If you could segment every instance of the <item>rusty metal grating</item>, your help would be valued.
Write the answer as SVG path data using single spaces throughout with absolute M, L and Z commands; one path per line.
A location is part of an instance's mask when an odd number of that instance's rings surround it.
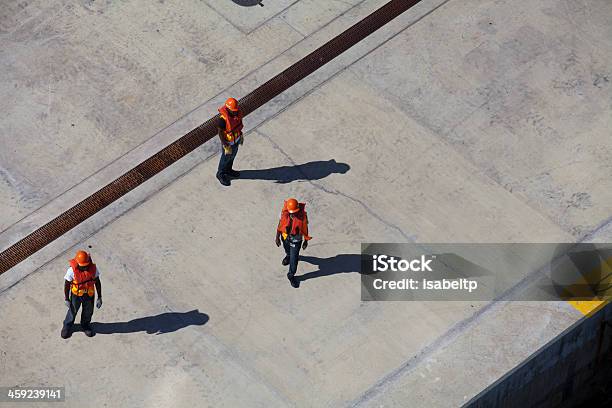
M 215 136 L 216 136 L 216 115 L 110 183 L 0 253 L 0 275 L 56 239 L 126 194 Z M 321 67 L 422 0 L 392 0 L 306 56 L 241 99 L 240 104 L 246 116 Z

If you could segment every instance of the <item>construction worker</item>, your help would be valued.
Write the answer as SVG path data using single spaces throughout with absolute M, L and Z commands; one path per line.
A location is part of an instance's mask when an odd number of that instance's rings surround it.
M 282 265 L 289 265 L 289 271 L 287 277 L 294 288 L 299 288 L 299 281 L 295 277 L 299 256 L 300 247 L 305 250 L 311 237 L 308 234 L 308 220 L 304 203 L 300 203 L 294 198 L 290 198 L 284 202 L 283 208 L 281 212 L 280 220 L 277 228 L 275 242 L 278 248 L 281 244 L 281 236 L 286 256 L 282 261 Z
M 65 339 L 71 336 L 74 322 L 79 309 L 82 304 L 83 308 L 81 318 L 81 326 L 87 336 L 92 338 L 95 334 L 90 324 L 94 309 L 94 303 L 95 293 L 97 290 L 98 296 L 96 304 L 98 310 L 102 305 L 102 296 L 101 289 L 100 274 L 98 269 L 87 252 L 80 250 L 76 254 L 75 258 L 69 261 L 70 266 L 66 272 L 64 288 L 65 304 L 68 309 L 61 333 L 61 337 Z
M 230 178 L 238 178 L 240 173 L 232 169 L 234 160 L 238 151 L 238 146 L 243 144 L 242 128 L 243 128 L 242 118 L 243 116 L 236 99 L 232 98 L 228 98 L 224 105 L 218 109 L 220 114 L 217 126 L 222 146 L 222 151 L 216 176 L 222 185 L 227 186 L 231 185 Z

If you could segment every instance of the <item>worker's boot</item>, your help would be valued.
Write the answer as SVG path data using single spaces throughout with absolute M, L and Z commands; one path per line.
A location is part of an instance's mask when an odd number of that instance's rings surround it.
M 72 331 L 70 327 L 64 326 L 61 331 L 61 337 L 64 339 L 70 338 L 72 334 Z
M 287 266 L 289 264 L 290 260 L 289 256 L 285 256 L 282 261 L 282 265 L 285 266 Z
M 216 176 L 220 183 L 225 186 L 230 186 L 231 184 L 230 180 L 229 180 L 225 174 L 221 173 L 217 173 L 217 175 Z
M 95 334 L 95 332 L 90 325 L 86 325 L 88 326 L 83 326 L 83 330 L 86 336 L 89 337 L 93 337 Z
M 299 281 L 294 277 L 296 276 L 291 276 L 288 272 L 287 277 L 290 282 L 292 287 L 295 288 L 299 288 Z
M 232 169 L 231 169 L 228 171 L 228 175 L 233 178 L 239 178 L 240 176 L 240 172 Z

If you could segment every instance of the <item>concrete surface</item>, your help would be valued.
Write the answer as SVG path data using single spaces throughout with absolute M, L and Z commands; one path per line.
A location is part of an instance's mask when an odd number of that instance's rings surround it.
M 249 177 L 223 189 L 214 178 L 217 160 L 215 143 L 203 147 L 46 249 L 45 253 L 0 277 L 0 308 L 7 330 L 0 332 L 0 378 L 9 384 L 66 385 L 68 407 L 89 403 L 112 406 L 283 406 L 460 406 L 583 316 L 567 303 L 360 302 L 356 255 L 362 242 L 554 242 L 610 239 L 611 197 L 604 182 L 610 177 L 608 132 L 612 107 L 610 28 L 612 5 L 605 1 L 534 0 L 458 1 L 426 1 L 247 119 L 247 137 L 236 163 Z M 226 87 L 242 95 L 385 2 L 377 1 L 331 7 L 327 19 L 305 10 L 323 11 L 315 2 L 302 1 L 270 11 L 264 7 L 238 7 L 225 22 L 219 2 L 145 2 L 66 3 L 54 20 L 33 16 L 36 4 L 21 11 L 13 2 L 1 25 L 2 94 L 8 114 L 0 120 L 1 137 L 8 142 L 2 162 L 4 178 L 1 246 L 73 203 L 131 162 L 124 157 L 138 158 L 212 114 Z M 68 257 L 86 245 L 103 270 L 104 307 L 93 315 L 101 331 L 93 340 L 77 332 L 67 342 L 58 337 L 64 310 L 60 286 Z M 313 238 L 299 272 L 311 276 L 296 290 L 289 286 L 272 236 L 283 199 L 292 194 L 307 202 Z M 59 65 L 97 86 L 79 91 L 69 76 L 57 98 L 55 122 L 68 123 L 72 115 L 87 124 L 74 134 L 61 130 L 49 136 L 38 101 L 50 95 L 47 80 Z M 228 29 L 250 56 L 237 64 L 235 78 L 216 76 L 235 62 L 216 41 L 202 43 L 200 29 L 210 38 Z M 75 161 L 82 162 L 99 145 L 94 158 L 78 171 L 49 141 L 84 146 Z M 220 62 L 186 59 L 160 79 L 166 67 L 160 53 L 173 62 L 180 46 L 194 55 L 223 56 Z M 103 57 L 133 51 L 125 71 L 104 72 Z M 67 57 L 76 48 L 88 66 L 32 64 L 43 49 L 42 62 Z M 171 39 L 154 41 L 140 31 L 159 26 L 172 33 Z M 93 345 L 89 362 L 75 362 L 70 355 Z M 124 91 L 141 102 L 128 109 L 117 101 Z M 258 35 L 282 39 L 259 47 Z M 241 14 L 261 10 L 252 20 Z M 33 27 L 51 27 L 33 36 Z M 79 43 L 90 36 L 97 46 Z

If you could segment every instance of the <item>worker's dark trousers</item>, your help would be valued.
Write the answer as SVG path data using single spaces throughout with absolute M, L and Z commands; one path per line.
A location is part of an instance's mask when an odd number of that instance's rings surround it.
M 226 155 L 222 147 L 222 149 L 218 169 L 217 175 L 226 174 L 232 169 L 233 163 L 238 151 L 238 145 L 240 144 L 236 143 L 230 147 L 232 147 L 232 152 Z
M 289 271 L 288 276 L 291 280 L 297 272 L 297 268 L 299 259 L 299 252 L 301 247 L 302 241 L 293 239 L 288 236 L 287 239 L 283 239 L 283 246 L 285 250 L 286 254 L 289 258 Z
M 83 309 L 81 315 L 81 326 L 84 328 L 88 327 L 91 321 L 94 310 L 94 297 L 86 295 L 81 296 L 77 296 L 73 294 L 71 296 L 71 301 L 72 307 L 68 309 L 64 323 L 64 327 L 71 327 L 74 323 L 77 314 L 82 303 Z

